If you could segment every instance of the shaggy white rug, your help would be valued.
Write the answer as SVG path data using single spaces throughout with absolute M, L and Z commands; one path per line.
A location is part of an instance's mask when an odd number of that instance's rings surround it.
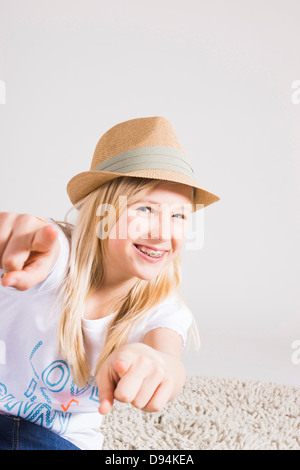
M 130 405 L 121 403 L 116 401 L 112 412 L 105 416 L 101 430 L 105 434 L 103 450 L 246 450 L 300 450 L 300 388 L 271 383 L 225 378 L 189 376 L 179 396 L 165 407 L 161 412 L 153 413 L 142 412 Z

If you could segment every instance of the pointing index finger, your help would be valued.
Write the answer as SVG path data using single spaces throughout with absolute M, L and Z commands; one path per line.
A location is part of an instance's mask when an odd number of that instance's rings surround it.
M 127 372 L 130 366 L 128 362 L 123 360 L 118 360 L 113 362 L 109 362 L 103 365 L 99 372 L 97 376 L 98 388 L 98 393 L 100 405 L 98 409 L 99 413 L 104 415 L 112 409 L 114 401 L 115 396 L 114 396 L 117 385 L 120 380 Z

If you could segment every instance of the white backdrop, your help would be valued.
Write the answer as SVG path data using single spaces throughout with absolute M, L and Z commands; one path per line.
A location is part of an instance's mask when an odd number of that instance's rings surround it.
M 165 0 L 83 0 L 0 0 L 0 100 L 1 210 L 62 219 L 71 205 L 65 189 L 70 178 L 78 172 L 88 170 L 96 143 L 104 132 L 119 122 L 137 117 L 164 116 L 172 122 L 179 139 L 192 162 L 199 183 L 221 197 L 221 201 L 204 210 L 204 247 L 197 251 L 185 250 L 183 254 L 183 292 L 196 318 L 202 341 L 200 356 L 190 350 L 184 357 L 188 374 L 227 376 L 300 385 L 300 348 L 295 341 L 300 340 L 299 289 L 300 274 L 299 225 L 300 135 L 300 45 L 300 4 L 298 0 L 187 0 L 183 1 Z

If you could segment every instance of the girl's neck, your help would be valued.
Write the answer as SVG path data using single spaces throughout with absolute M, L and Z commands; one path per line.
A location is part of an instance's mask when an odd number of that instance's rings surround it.
M 135 279 L 133 283 L 131 279 L 131 283 L 127 282 L 121 285 L 119 284 L 115 285 L 111 284 L 103 284 L 96 290 L 91 291 L 88 295 L 86 301 L 85 306 L 84 319 L 98 319 L 109 315 L 117 310 L 121 306 L 128 294 L 128 293 L 135 283 L 136 281 Z

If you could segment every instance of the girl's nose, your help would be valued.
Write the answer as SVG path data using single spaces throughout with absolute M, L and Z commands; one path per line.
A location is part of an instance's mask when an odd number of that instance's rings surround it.
M 150 237 L 152 239 L 166 240 L 170 240 L 172 236 L 171 230 L 170 215 L 165 213 L 166 212 L 161 211 L 160 213 L 155 216 L 152 220 Z

